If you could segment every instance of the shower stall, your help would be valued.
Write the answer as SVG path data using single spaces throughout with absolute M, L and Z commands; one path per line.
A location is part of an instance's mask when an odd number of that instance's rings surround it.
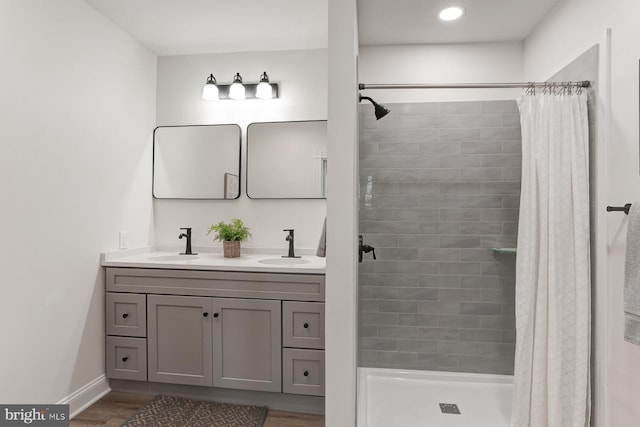
M 360 106 L 360 202 L 359 227 L 365 243 L 375 247 L 377 260 L 366 254 L 359 268 L 359 361 L 360 383 L 368 382 L 367 392 L 360 391 L 359 419 L 364 425 L 411 425 L 411 417 L 424 418 L 433 410 L 438 414 L 460 411 L 450 422 L 473 420 L 476 427 L 508 425 L 511 404 L 510 377 L 513 373 L 515 342 L 515 252 L 517 233 L 521 167 L 521 141 L 520 118 L 515 100 L 495 101 L 410 103 L 386 104 L 391 112 L 378 122 L 370 105 Z M 384 418 L 389 406 L 417 399 L 422 400 L 411 406 L 420 412 L 412 415 L 410 408 L 395 412 L 392 424 Z M 364 421 L 366 401 L 376 408 L 375 420 Z M 397 378 L 402 378 L 402 387 L 396 390 Z M 398 419 L 397 412 L 408 418 Z
M 596 178 L 603 171 L 598 155 L 604 127 L 598 122 L 599 101 L 599 46 L 593 46 L 549 79 L 561 83 L 559 92 L 549 91 L 550 83 L 359 85 L 375 108 L 363 102 L 359 109 L 359 233 L 364 244 L 375 248 L 376 260 L 366 252 L 358 271 L 358 387 L 357 418 L 359 427 L 397 426 L 466 427 L 509 427 L 512 414 L 522 425 L 522 416 L 538 417 L 533 425 L 544 425 L 544 416 L 559 420 L 559 411 L 532 409 L 526 390 L 534 378 L 545 377 L 544 364 L 525 374 L 531 356 L 550 361 L 542 352 L 559 341 L 542 336 L 539 347 L 516 352 L 516 251 L 520 214 L 523 145 L 521 123 L 525 123 L 527 147 L 525 220 L 526 227 L 531 226 L 532 198 L 531 183 L 532 163 L 531 112 L 521 117 L 513 91 L 501 101 L 375 103 L 372 89 L 418 89 L 525 88 L 527 96 L 581 93 L 586 100 L 581 116 L 588 127 L 586 146 L 575 152 L 588 152 L 586 170 L 581 170 L 583 192 L 560 198 L 567 201 L 582 196 L 579 212 L 590 211 L 581 235 L 590 234 L 591 268 L 578 280 L 558 281 L 558 276 L 548 280 L 554 283 L 569 283 L 595 295 L 579 319 L 584 331 L 585 312 L 591 312 L 591 336 L 580 340 L 570 324 L 560 322 L 539 331 L 560 331 L 582 346 L 551 381 L 561 378 L 575 382 L 574 395 L 534 396 L 548 400 L 549 406 L 573 408 L 588 424 L 590 404 L 595 418 L 601 413 L 604 361 L 602 355 L 604 282 L 598 266 L 602 262 L 593 242 L 604 237 L 596 222 L 601 220 L 598 204 L 603 205 Z M 551 294 L 557 314 L 573 320 L 574 300 L 562 298 L 575 288 L 557 287 L 563 295 Z M 531 240 L 522 240 L 519 262 L 537 263 L 540 259 L 530 259 Z M 542 222 L 568 219 L 553 211 L 537 206 Z M 548 146 L 567 148 L 574 137 L 566 135 Z M 572 258 L 561 253 L 550 259 L 573 266 Z M 564 245 L 570 233 L 560 232 L 555 244 Z M 518 328 L 537 319 L 518 317 Z M 532 314 L 520 301 L 518 316 Z M 534 147 L 543 147 L 551 134 L 546 134 Z M 582 365 L 579 375 L 571 377 L 573 366 Z M 575 119 L 559 127 L 563 131 L 575 125 Z M 534 288 L 519 288 L 518 299 Z M 531 236 L 531 228 L 523 228 L 520 237 Z M 530 279 L 518 270 L 520 284 Z M 540 317 L 546 318 L 543 296 Z M 594 382 L 589 399 L 589 378 Z M 518 346 L 529 338 L 518 337 Z M 514 365 L 519 368 L 514 381 Z

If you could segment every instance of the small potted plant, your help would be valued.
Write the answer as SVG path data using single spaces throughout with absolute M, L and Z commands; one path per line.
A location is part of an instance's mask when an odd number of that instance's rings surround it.
M 249 228 L 245 226 L 244 222 L 241 219 L 235 218 L 228 223 L 221 221 L 216 224 L 212 224 L 207 231 L 208 236 L 211 232 L 215 233 L 214 237 L 214 241 L 219 241 L 223 242 L 223 249 L 224 257 L 232 258 L 240 256 L 240 243 L 249 239 L 251 235 Z

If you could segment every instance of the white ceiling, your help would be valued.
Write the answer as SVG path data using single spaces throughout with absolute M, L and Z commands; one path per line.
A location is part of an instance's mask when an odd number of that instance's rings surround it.
M 524 40 L 538 22 L 551 10 L 559 0 L 385 0 L 358 0 L 359 30 L 360 44 L 365 45 L 456 43 L 514 41 Z M 466 12 L 459 21 L 447 22 L 439 21 L 438 12 L 446 6 L 462 6 Z
M 328 29 L 328 0 L 232 0 L 84 0 L 118 25 L 157 55 L 174 55 L 231 52 L 326 48 Z M 358 0 L 360 44 L 366 45 L 452 43 L 475 42 L 522 41 L 558 0 Z M 454 4 L 464 6 L 466 13 L 460 21 L 445 23 L 436 18 L 440 8 Z
M 207 53 L 327 48 L 328 23 L 327 0 L 272 0 L 266 1 L 248 0 L 84 0 L 109 18 L 153 52 L 160 56 Z

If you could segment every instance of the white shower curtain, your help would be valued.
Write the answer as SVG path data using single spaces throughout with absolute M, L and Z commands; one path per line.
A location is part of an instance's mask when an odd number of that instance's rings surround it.
M 511 427 L 585 427 L 589 425 L 590 407 L 590 255 L 587 94 L 568 94 L 523 95 L 518 101 L 522 127 L 522 182 L 516 268 L 516 327 L 517 331 L 514 382 L 514 396 Z

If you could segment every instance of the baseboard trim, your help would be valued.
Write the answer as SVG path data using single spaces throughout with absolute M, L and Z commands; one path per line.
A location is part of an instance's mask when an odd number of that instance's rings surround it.
M 112 379 L 110 383 L 112 390 L 117 391 L 156 395 L 163 394 L 201 400 L 208 400 L 223 403 L 228 403 L 254 405 L 265 405 L 271 409 L 312 414 L 324 414 L 324 397 L 287 394 L 275 392 L 267 392 L 184 385 L 125 380 L 118 380 Z
M 70 418 L 72 419 L 81 412 L 103 397 L 111 391 L 109 381 L 104 374 L 103 374 L 58 402 L 58 404 L 68 404 L 69 406 Z

